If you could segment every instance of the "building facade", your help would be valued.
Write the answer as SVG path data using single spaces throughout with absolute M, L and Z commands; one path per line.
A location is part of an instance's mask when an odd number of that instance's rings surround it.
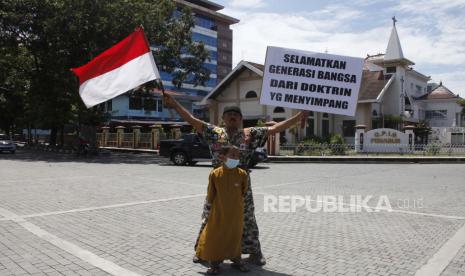
M 205 119 L 206 118 L 204 106 L 198 105 L 198 102 L 214 88 L 218 83 L 222 79 L 231 71 L 232 65 L 232 31 L 229 26 L 240 21 L 236 19 L 218 12 L 225 7 L 206 0 L 174 0 L 178 7 L 174 15 L 176 17 L 180 16 L 181 10 L 184 6 L 190 7 L 193 13 L 195 25 L 192 31 L 192 40 L 198 42 L 203 42 L 206 48 L 210 53 L 210 60 L 205 61 L 204 66 L 210 70 L 210 80 L 203 86 L 195 86 L 188 82 L 183 84 L 181 88 L 175 87 L 172 83 L 173 76 L 170 74 L 161 70 L 160 73 L 165 90 L 174 97 L 188 110 L 198 117 Z M 171 124 L 182 121 L 177 113 L 163 108 L 160 91 L 153 91 L 153 93 L 146 93 L 143 95 L 131 93 L 127 93 L 117 97 L 109 101 L 105 104 L 105 109 L 109 115 L 112 124 L 137 124 L 141 125 L 160 124 Z
M 429 77 L 413 69 L 414 62 L 404 57 L 394 21 L 387 48 L 385 54 L 368 55 L 365 60 L 359 97 L 355 116 L 346 116 L 316 112 L 311 112 L 305 127 L 301 129 L 291 129 L 281 134 L 286 142 L 293 143 L 306 137 L 327 137 L 332 134 L 341 134 L 347 143 L 354 143 L 355 125 L 365 125 L 367 130 L 382 128 L 402 129 L 403 125 L 413 125 L 425 122 L 433 127 L 462 127 L 464 123 L 460 112 L 462 108 L 456 103 L 459 98 L 441 84 L 432 91 L 428 90 Z M 280 121 L 290 117 L 298 111 L 287 108 L 260 105 L 259 100 L 262 82 L 263 70 L 263 65 L 249 62 L 241 61 L 226 78 L 222 81 L 201 101 L 210 106 L 210 122 L 221 125 L 221 115 L 224 107 L 233 104 L 238 105 L 242 108 L 244 116 L 244 127 L 254 125 L 258 120 L 269 121 Z

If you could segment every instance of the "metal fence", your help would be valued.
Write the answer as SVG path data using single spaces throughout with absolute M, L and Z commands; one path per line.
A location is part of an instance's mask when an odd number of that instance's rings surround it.
M 111 147 L 115 147 L 119 146 L 117 144 L 117 134 L 115 133 L 109 133 L 108 135 L 107 142 L 105 146 Z
M 437 156 L 465 156 L 465 144 L 418 144 L 414 145 L 404 144 L 398 144 L 394 145 L 388 144 L 378 144 L 374 150 L 373 146 L 365 145 L 362 147 L 351 144 L 298 144 L 294 145 L 280 145 L 280 155 L 283 156 L 297 155 L 306 156 L 326 156 L 349 155 L 412 155 Z
M 139 141 L 138 148 L 146 149 L 150 149 L 151 148 L 151 144 L 152 134 L 150 133 L 140 133 L 140 137 Z
M 122 148 L 132 148 L 134 147 L 133 142 L 134 137 L 133 133 L 124 133 L 121 145 Z

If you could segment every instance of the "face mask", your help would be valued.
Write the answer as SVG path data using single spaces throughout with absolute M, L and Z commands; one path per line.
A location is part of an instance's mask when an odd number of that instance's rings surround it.
M 230 168 L 231 169 L 232 169 L 238 166 L 239 162 L 239 160 L 237 159 L 233 159 L 227 158 L 226 162 L 225 163 L 226 167 Z

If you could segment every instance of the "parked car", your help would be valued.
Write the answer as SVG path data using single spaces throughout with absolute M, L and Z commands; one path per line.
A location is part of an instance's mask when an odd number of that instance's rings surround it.
M 266 149 L 263 147 L 259 147 L 255 149 L 249 162 L 248 167 L 251 168 L 255 167 L 258 163 L 262 162 L 266 162 L 268 158 Z
M 197 133 L 190 133 L 182 136 L 181 139 L 169 139 L 160 141 L 159 150 L 159 155 L 168 158 L 176 165 L 195 165 L 199 161 L 212 161 L 211 153 L 208 145 L 204 139 Z M 248 166 L 250 168 L 256 166 L 259 162 L 263 162 L 267 160 L 267 154 L 265 148 L 257 148 L 254 152 Z
M 159 155 L 164 157 L 168 157 L 176 165 L 184 165 L 186 164 L 193 165 L 202 160 L 211 160 L 211 155 L 210 150 L 208 145 L 198 134 L 194 133 L 182 135 L 181 139 L 169 139 L 160 141 L 159 150 Z
M 14 142 L 8 135 L 4 134 L 0 134 L 0 152 L 7 151 L 11 153 L 15 153 L 16 149 L 16 145 Z

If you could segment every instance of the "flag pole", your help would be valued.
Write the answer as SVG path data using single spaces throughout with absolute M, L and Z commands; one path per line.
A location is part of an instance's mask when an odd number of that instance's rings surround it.
M 157 80 L 158 86 L 160 87 L 162 94 L 162 99 L 165 95 L 165 91 L 163 83 L 161 79 L 162 78 L 158 79 Z M 166 105 L 163 106 L 168 109 L 170 116 L 171 119 L 175 118 L 174 117 L 173 113 L 172 108 L 171 108 Z M 139 28 L 143 30 L 144 31 L 144 28 L 142 24 L 140 24 L 139 27 L 136 27 L 136 31 Z M 144 32 L 144 36 L 145 39 L 147 43 L 147 45 L 151 45 L 150 44 Z

